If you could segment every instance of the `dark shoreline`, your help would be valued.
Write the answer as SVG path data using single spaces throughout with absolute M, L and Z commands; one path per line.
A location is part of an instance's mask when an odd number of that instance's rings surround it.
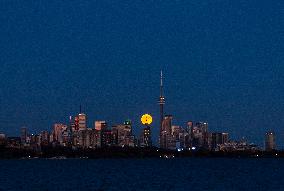
M 52 158 L 56 159 L 65 158 L 74 158 L 95 159 L 122 158 L 168 158 L 166 159 L 175 158 L 191 157 L 204 158 L 284 158 L 284 151 L 273 151 L 269 152 L 263 151 L 226 151 L 228 152 L 220 151 L 208 151 L 204 150 L 194 151 L 181 151 L 181 152 L 169 150 L 162 150 L 158 148 L 154 147 L 148 148 L 123 148 L 115 147 L 95 149 L 79 149 L 73 150 L 72 148 L 64 147 L 43 147 L 40 151 L 36 151 L 29 149 L 14 148 L 10 148 L 2 147 L 0 150 L 0 159 L 24 159 L 37 158 L 48 159 Z

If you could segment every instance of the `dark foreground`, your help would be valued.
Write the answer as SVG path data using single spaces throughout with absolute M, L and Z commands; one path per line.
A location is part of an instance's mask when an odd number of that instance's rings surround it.
M 29 149 L 10 148 L 4 147 L 0 147 L 0 159 L 18 159 L 47 158 L 86 158 L 90 159 L 111 158 L 165 158 L 169 159 L 171 158 L 194 157 L 209 157 L 214 158 L 218 157 L 233 158 L 284 158 L 284 151 L 274 151 L 270 152 L 258 151 L 233 151 L 229 152 L 217 151 L 219 152 L 213 151 L 180 151 L 182 152 L 167 150 L 162 150 L 158 148 L 153 147 L 149 148 L 126 148 L 114 147 L 98 149 L 79 149 L 75 150 L 71 148 L 65 147 L 42 147 L 40 151 L 37 151 Z
M 199 190 L 210 190 L 223 191 L 240 190 L 244 191 L 249 190 L 283 190 L 284 184 L 284 159 L 273 159 L 269 158 L 255 159 L 243 158 L 239 159 L 235 158 L 179 158 L 169 160 L 163 159 L 109 159 L 87 160 L 78 159 L 56 160 L 41 159 L 31 160 L 0 160 L 0 190 L 43 190 L 80 190 L 84 191 L 93 190 L 101 191 L 116 190 L 130 191 L 135 190 L 139 191 L 150 190 L 164 191 L 179 190 L 188 190 L 192 191 Z

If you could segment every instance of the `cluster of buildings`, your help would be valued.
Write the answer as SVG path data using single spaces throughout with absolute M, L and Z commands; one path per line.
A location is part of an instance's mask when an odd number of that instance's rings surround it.
M 58 123 L 53 125 L 51 132 L 43 131 L 39 134 L 29 134 L 27 128 L 21 128 L 21 137 L 10 137 L 6 138 L 5 134 L 0 134 L 0 144 L 7 144 L 11 147 L 24 147 L 36 149 L 40 149 L 43 146 L 62 146 L 75 148 L 85 148 L 94 149 L 108 147 L 152 147 L 151 127 L 147 125 L 142 130 L 140 136 L 136 137 L 133 133 L 131 120 L 126 120 L 123 124 L 115 125 L 110 127 L 105 121 L 95 121 L 90 129 L 87 126 L 87 118 L 86 114 L 82 113 L 80 108 L 79 114 L 74 117 L 69 117 L 69 124 Z M 167 150 L 176 150 L 180 151 L 185 150 L 227 151 L 238 151 L 259 150 L 256 144 L 248 144 L 245 140 L 237 141 L 231 141 L 229 138 L 229 134 L 224 132 L 210 132 L 208 129 L 208 122 L 188 122 L 186 128 L 180 127 L 182 126 L 173 125 L 173 116 L 164 114 L 165 97 L 163 91 L 163 74 L 161 71 L 160 92 L 160 96 L 158 102 L 160 110 L 159 139 L 158 147 Z M 272 132 L 267 132 L 265 140 L 265 150 L 270 151 L 276 149 L 275 138 L 275 134 Z
M 261 150 L 257 145 L 250 143 L 243 139 L 239 141 L 234 141 L 229 139 L 229 134 L 225 132 L 210 132 L 208 129 L 208 122 L 198 122 L 194 123 L 191 121 L 187 123 L 187 127 L 185 128 L 179 127 L 181 126 L 172 125 L 173 116 L 167 114 L 162 121 L 161 127 L 160 142 L 160 148 L 171 150 L 193 150 L 216 151 L 250 151 Z M 265 138 L 266 142 L 265 150 L 270 151 L 276 149 L 275 138 L 275 134 L 272 132 L 267 133 Z
M 186 129 L 172 124 L 173 119 L 173 115 L 164 115 L 164 111 L 165 99 L 163 89 L 163 74 L 161 71 L 160 86 L 160 96 L 158 102 L 160 109 L 160 129 L 159 144 L 160 148 L 164 149 L 175 150 L 173 149 L 182 150 L 196 150 L 219 151 L 247 151 L 260 150 L 256 144 L 250 144 L 246 141 L 244 139 L 240 141 L 233 141 L 229 139 L 229 134 L 225 132 L 208 132 L 208 122 L 198 122 L 194 124 L 192 121 L 188 122 Z M 265 151 L 271 151 L 276 149 L 275 138 L 275 134 L 272 132 L 267 132 L 265 139 Z
M 94 149 L 98 148 L 115 146 L 122 147 L 134 147 L 138 146 L 139 142 L 135 137 L 132 132 L 132 124 L 130 120 L 126 120 L 123 124 L 112 126 L 110 129 L 105 121 L 95 121 L 92 128 L 87 128 L 87 117 L 85 113 L 81 113 L 74 118 L 70 117 L 70 121 L 68 125 L 59 123 L 54 124 L 51 132 L 46 131 L 42 131 L 40 134 L 36 135 L 28 133 L 27 128 L 23 127 L 21 130 L 20 145 L 26 147 L 33 147 L 37 148 L 41 146 L 67 146 L 75 148 L 87 148 Z M 142 142 L 140 145 L 142 146 Z
M 55 123 L 50 131 L 43 131 L 38 134 L 30 134 L 27 128 L 23 127 L 21 128 L 20 137 L 7 137 L 3 134 L 0 134 L 0 145 L 6 144 L 10 147 L 27 148 L 35 150 L 40 150 L 42 146 L 55 146 L 71 147 L 75 149 L 80 148 L 84 148 L 93 149 L 109 147 L 151 147 L 152 143 L 151 128 L 147 126 L 141 131 L 140 136 L 136 137 L 133 133 L 132 121 L 126 120 L 123 124 L 115 125 L 109 127 L 106 121 L 95 121 L 92 128 L 88 128 L 86 124 L 86 115 L 82 113 L 73 118 L 71 116 L 69 124 Z M 179 150 L 177 151 L 190 150 L 219 151 L 242 151 L 261 150 L 256 146 L 258 145 L 250 144 L 245 140 L 235 141 L 229 140 L 229 133 L 215 132 L 208 132 L 208 122 L 188 122 L 186 128 L 180 127 L 182 126 L 173 125 L 173 116 L 169 115 L 165 115 L 162 124 L 159 140 L 159 148 L 166 150 Z M 265 151 L 271 151 L 276 150 L 275 135 L 273 132 L 267 132 L 265 136 Z

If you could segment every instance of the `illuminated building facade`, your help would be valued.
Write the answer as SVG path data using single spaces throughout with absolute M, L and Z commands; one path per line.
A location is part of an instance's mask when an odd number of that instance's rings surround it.
M 135 143 L 135 137 L 132 133 L 132 124 L 130 120 L 126 120 L 123 125 L 117 125 L 112 127 L 112 139 L 113 145 L 119 146 L 122 147 L 126 146 L 133 147 L 134 147 Z
M 95 129 L 98 131 L 105 130 L 107 128 L 107 124 L 106 121 L 95 121 L 94 128 Z
M 58 124 L 54 124 L 53 129 L 53 141 L 55 141 L 59 143 L 62 143 L 63 141 L 63 135 L 62 137 L 63 130 L 64 132 L 67 128 L 67 125 L 62 124 L 60 123 L 56 123 Z
M 189 134 L 185 129 L 180 126 L 172 126 L 172 142 L 170 149 L 185 149 L 190 147 L 189 142 Z
M 79 122 L 78 126 L 79 124 L 79 130 L 81 131 L 82 130 L 86 130 L 87 128 L 87 118 L 86 114 L 82 113 L 81 112 L 78 116 L 78 121 L 79 119 L 78 124 Z
M 71 130 L 74 132 L 79 131 L 79 118 L 77 115 L 74 120 L 74 127 L 73 125 L 74 129 Z
M 101 147 L 108 147 L 112 146 L 112 141 L 113 143 L 112 138 L 112 132 L 113 131 L 106 129 L 102 131 L 101 136 Z
M 162 127 L 160 135 L 160 148 L 165 149 L 171 149 L 169 148 L 174 146 L 173 141 L 174 140 L 172 134 L 172 123 L 173 117 L 170 115 L 166 115 L 162 123 Z
M 151 147 L 152 145 L 151 132 L 151 128 L 149 127 L 145 127 L 145 129 L 144 127 L 140 136 L 140 147 Z

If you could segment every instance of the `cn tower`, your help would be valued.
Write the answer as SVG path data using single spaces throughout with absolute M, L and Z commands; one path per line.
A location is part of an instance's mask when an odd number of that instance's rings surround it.
M 163 71 L 161 71 L 160 82 L 160 95 L 158 103 L 160 107 L 160 132 L 159 136 L 160 140 L 159 138 L 160 142 L 159 140 L 160 143 L 159 143 L 161 147 L 162 130 L 163 132 L 162 127 L 162 125 L 164 117 L 164 111 L 165 99 L 163 89 Z

